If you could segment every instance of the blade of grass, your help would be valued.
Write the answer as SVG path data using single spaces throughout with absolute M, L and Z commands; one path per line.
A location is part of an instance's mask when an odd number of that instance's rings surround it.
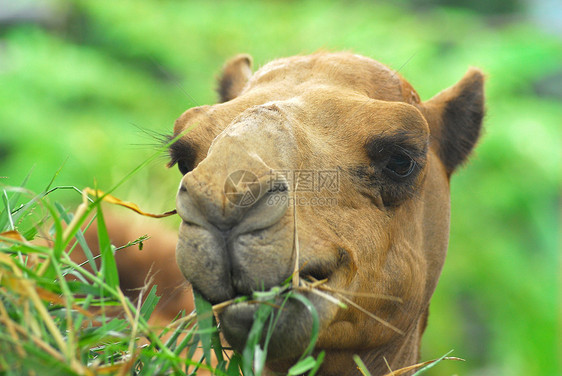
M 309 373 L 308 376 L 314 376 L 317 372 L 322 364 L 325 357 L 325 352 L 323 351 L 321 351 L 318 355 L 316 359 L 316 363 Z
M 99 246 L 101 258 L 101 271 L 107 284 L 112 288 L 118 287 L 119 281 L 118 271 L 107 230 L 105 223 L 103 214 L 100 206 L 98 204 L 97 213 L 98 235 Z
M 214 330 L 211 336 L 211 344 L 216 358 L 218 362 L 216 369 L 223 371 L 225 371 L 226 367 L 225 361 L 223 355 L 223 350 L 218 330 Z M 213 328 L 217 328 L 218 325 L 215 317 L 213 314 Z
M 301 375 L 308 371 L 312 369 L 316 366 L 316 361 L 312 356 L 308 356 L 298 362 L 290 368 L 287 375 L 290 376 L 294 376 Z
M 49 191 L 49 190 L 51 186 L 54 182 L 64 167 L 69 158 L 70 157 L 67 157 L 57 170 L 45 188 L 45 192 Z
M 96 263 L 95 263 L 93 254 L 87 243 L 81 230 L 78 230 L 75 235 L 75 236 L 83 251 L 89 263 L 93 270 L 97 273 L 98 269 Z M 59 203 L 55 203 L 55 206 L 61 217 L 68 226 L 71 222 L 71 218 L 66 211 L 63 206 Z
M 51 216 L 55 233 L 55 239 L 53 247 L 53 254 L 56 260 L 60 260 L 60 259 L 65 247 L 63 245 L 63 229 L 62 222 L 61 218 L 57 214 L 56 210 L 48 201 L 43 201 L 44 208 L 47 208 Z
M 49 191 L 38 194 L 34 194 L 34 193 L 21 187 L 9 187 L 5 188 L 7 191 L 14 192 L 17 194 L 21 194 L 25 193 L 33 198 L 26 203 L 21 205 L 16 209 L 15 208 L 12 212 L 14 223 L 18 221 L 20 217 L 26 213 L 31 212 L 33 206 L 43 202 L 42 200 L 49 194 L 58 190 L 74 190 L 82 195 L 82 193 L 79 189 L 74 186 L 60 186 L 50 189 Z
M 160 299 L 160 297 L 156 295 L 157 286 L 155 285 L 154 285 L 147 296 L 140 309 L 140 314 L 147 322 L 154 311 Z
M 239 376 L 241 371 L 241 367 L 242 357 L 240 354 L 236 353 L 231 357 L 226 373 L 229 376 Z
M 11 200 L 7 200 L 7 206 L 5 201 L 4 204 L 4 211 L 0 212 L 0 231 L 5 231 L 6 227 L 6 222 L 10 220 L 13 213 L 11 213 L 11 207 L 15 207 L 17 204 L 21 195 L 21 190 L 12 195 Z M 30 171 L 26 176 L 22 182 L 19 187 L 24 188 L 27 183 L 31 175 L 32 171 Z M 3 194 L 7 199 L 7 193 L 5 189 L 3 189 Z M 13 225 L 13 220 L 12 223 Z
M 319 335 L 319 318 L 317 310 L 311 302 L 305 296 L 301 294 L 295 293 L 296 294 L 291 294 L 291 298 L 295 299 L 302 303 L 306 308 L 309 312 L 312 318 L 311 338 L 307 347 L 303 353 L 300 359 L 302 359 L 312 353 L 313 350 Z
M 421 375 L 421 374 L 434 366 L 444 360 L 451 360 L 464 361 L 464 359 L 453 357 L 448 357 L 448 355 L 454 350 L 450 350 L 450 351 L 441 357 L 437 359 L 432 360 L 416 364 L 398 369 L 385 374 L 385 376 L 399 376 L 410 372 L 414 370 L 419 369 L 416 373 L 411 376 L 417 376 Z M 420 367 L 424 367 L 420 369 Z
M 176 328 L 171 336 L 167 340 L 165 345 L 173 351 L 175 355 L 179 355 L 179 354 L 189 343 L 193 335 L 195 330 L 194 326 L 185 333 L 184 333 L 186 329 L 190 324 L 186 322 L 184 324 L 180 325 Z M 185 334 L 181 341 L 176 345 L 177 339 L 183 334 Z
M 192 342 L 187 353 L 187 354 L 186 358 L 190 359 L 193 358 L 194 355 L 196 350 L 197 350 L 197 345 L 200 341 L 200 335 L 195 331 L 192 336 Z
M 363 376 L 371 376 L 371 374 L 364 363 L 358 355 L 353 355 L 353 359 L 357 365 L 359 370 Z
M 459 358 L 450 358 L 447 356 L 453 352 L 453 350 L 451 350 L 445 354 L 441 357 L 435 360 L 425 362 L 421 365 L 425 364 L 425 366 L 416 372 L 413 376 L 418 376 L 430 369 L 439 363 L 444 360 L 457 360 L 464 361 L 463 359 Z
M 201 294 L 193 289 L 193 293 L 197 315 L 198 332 L 200 336 L 201 344 L 206 362 L 209 366 L 211 362 L 212 335 L 216 328 L 213 324 L 213 319 L 214 317 L 211 304 L 203 298 Z
M 2 199 L 4 204 L 5 212 L 6 213 L 4 221 L 7 222 L 7 228 L 1 227 L 0 228 L 1 232 L 8 231 L 14 231 L 15 229 L 14 221 L 13 221 L 10 202 L 6 190 L 4 189 L 2 193 Z
M 242 354 L 242 368 L 244 375 L 254 375 L 254 370 L 256 375 L 261 375 L 265 361 L 267 350 L 267 348 L 263 349 L 261 348 L 260 343 L 262 337 L 263 329 L 267 320 L 270 318 L 273 310 L 273 305 L 267 304 L 260 304 L 254 315 L 254 321 L 250 330 L 246 344 Z

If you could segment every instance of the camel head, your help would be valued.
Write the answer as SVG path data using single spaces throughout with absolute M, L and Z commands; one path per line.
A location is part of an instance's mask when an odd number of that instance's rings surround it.
M 349 299 L 347 310 L 315 293 L 302 292 L 313 304 L 320 318 L 320 332 L 316 348 L 327 352 L 320 374 L 331 375 L 358 374 L 351 355 L 358 354 L 374 374 L 386 373 L 386 361 L 393 370 L 417 362 L 420 342 L 425 327 L 429 303 L 444 263 L 448 242 L 450 209 L 449 182 L 452 173 L 467 158 L 479 136 L 483 114 L 483 74 L 471 68 L 459 82 L 423 103 L 411 85 L 396 73 L 372 59 L 348 53 L 321 53 L 275 60 L 252 74 L 250 57 L 242 54 L 226 63 L 219 85 L 222 103 L 188 109 L 175 123 L 174 134 L 185 134 L 170 147 L 171 165 L 177 164 L 183 176 L 177 197 L 177 210 L 182 220 L 176 252 L 178 266 L 196 291 L 215 304 L 276 286 L 291 277 L 296 263 L 302 281 L 325 280 L 322 293 Z M 309 343 L 312 315 L 300 301 L 289 300 L 280 314 L 269 345 L 267 365 L 271 371 L 285 372 Z M 258 305 L 245 302 L 229 305 L 218 316 L 225 339 L 236 349 L 243 349 Z

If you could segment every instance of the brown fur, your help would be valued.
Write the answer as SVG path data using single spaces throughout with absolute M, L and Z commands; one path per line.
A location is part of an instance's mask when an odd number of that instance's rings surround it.
M 351 355 L 360 354 L 374 376 L 387 372 L 386 361 L 393 370 L 416 363 L 419 357 L 419 344 L 426 325 L 429 304 L 446 255 L 449 225 L 449 176 L 467 157 L 478 138 L 483 114 L 483 75 L 472 68 L 458 84 L 423 103 L 415 91 L 402 77 L 374 60 L 347 53 L 321 53 L 275 60 L 249 77 L 250 59 L 238 57 L 227 64 L 219 88 L 224 103 L 187 110 L 175 123 L 175 135 L 194 126 L 171 150 L 172 161 L 182 165 L 183 177 L 177 199 L 177 212 L 182 218 L 176 255 L 180 269 L 195 288 L 214 304 L 283 282 L 292 272 L 295 260 L 294 227 L 298 230 L 300 277 L 328 278 L 328 288 L 398 297 L 402 303 L 382 298 L 349 296 L 354 302 L 399 330 L 395 330 L 353 308 L 343 309 L 313 294 L 305 293 L 318 310 L 322 326 L 316 349 L 327 351 L 321 375 L 358 375 Z M 271 371 L 285 373 L 309 341 L 311 317 L 301 304 L 290 300 L 282 313 L 269 346 L 267 364 Z M 219 315 L 224 335 L 234 348 L 243 348 L 256 306 L 240 303 L 226 309 Z M 295 183 L 271 171 L 337 171 L 338 189 L 302 189 L 307 179 Z M 246 187 L 225 184 L 230 174 L 241 169 L 255 174 L 258 199 L 249 206 L 237 205 L 228 199 Z M 304 199 L 306 204 L 286 205 L 290 198 Z M 330 205 L 310 204 L 323 199 Z
M 251 70 L 252 58 L 248 55 L 242 54 L 228 61 L 223 70 L 223 74 L 219 81 L 218 90 L 221 102 L 225 102 L 235 98 L 241 93 L 244 87 L 251 76 L 252 72 Z

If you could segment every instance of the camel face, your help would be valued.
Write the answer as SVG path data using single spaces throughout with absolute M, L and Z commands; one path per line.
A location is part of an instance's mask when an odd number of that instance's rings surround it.
M 449 178 L 457 166 L 465 160 L 477 140 L 483 113 L 483 76 L 472 68 L 459 83 L 422 103 L 413 88 L 396 73 L 371 59 L 346 53 L 321 53 L 277 60 L 264 66 L 252 76 L 249 56 L 239 56 L 226 64 L 220 83 L 222 103 L 190 109 L 176 121 L 175 134 L 190 130 L 170 148 L 171 164 L 178 164 L 183 175 L 177 198 L 177 211 L 182 219 L 176 253 L 177 262 L 187 280 L 210 302 L 218 303 L 278 285 L 291 276 L 297 262 L 302 280 L 328 280 L 324 285 L 330 294 L 342 294 L 373 315 L 351 306 L 346 310 L 315 294 L 304 292 L 320 314 L 321 328 L 317 348 L 328 352 L 322 370 L 326 374 L 352 374 L 356 371 L 351 356 L 358 353 L 374 372 L 387 370 L 383 356 L 393 370 L 416 362 L 429 304 L 446 255 L 449 227 Z M 268 348 L 268 367 L 284 372 L 306 347 L 310 334 L 311 316 L 299 301 L 289 300 L 281 315 Z M 218 316 L 226 339 L 234 348 L 243 349 L 257 305 L 240 303 L 229 306 Z

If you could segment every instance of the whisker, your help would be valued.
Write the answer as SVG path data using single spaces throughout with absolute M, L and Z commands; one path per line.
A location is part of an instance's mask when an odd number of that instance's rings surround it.
M 354 292 L 338 289 L 333 288 L 321 285 L 317 288 L 327 291 L 340 294 L 358 297 L 362 297 L 388 300 L 403 303 L 403 301 L 401 298 L 382 294 L 377 294 L 361 292 Z
M 178 79 L 172 76 L 167 69 L 160 64 L 155 60 L 153 58 L 153 64 L 157 66 L 170 81 L 172 81 L 181 92 L 197 107 L 201 107 L 201 105 L 181 84 Z M 209 113 L 208 109 L 204 111 L 204 114 L 211 123 L 214 126 L 220 129 L 219 125 L 213 117 Z
M 353 292 L 341 289 L 330 287 L 324 285 L 329 279 L 317 280 L 313 276 L 308 276 L 313 282 L 308 286 L 321 289 L 327 291 L 340 294 L 360 297 L 364 297 L 377 299 L 381 299 L 399 302 L 399 303 L 403 303 L 403 300 L 401 298 L 388 295 L 381 294 L 377 294 L 361 292 Z
M 331 295 L 314 288 L 304 287 L 300 287 L 299 290 L 303 290 L 315 294 L 332 303 L 339 306 L 340 308 L 347 309 L 347 305 L 337 298 Z
M 158 145 L 164 145 L 168 143 L 171 139 L 169 134 L 167 133 L 160 132 L 150 128 L 146 128 L 142 126 L 132 122 L 130 122 L 130 125 L 136 128 L 139 133 L 143 135 L 147 138 L 156 141 Z
M 393 330 L 402 335 L 404 335 L 404 332 L 393 325 L 384 320 L 365 309 L 342 294 L 333 289 L 330 289 L 322 285 L 326 280 L 321 281 L 317 281 L 314 289 L 306 281 L 302 281 L 303 285 L 299 289 L 314 293 L 335 304 L 342 306 L 342 302 L 341 300 L 359 310 L 383 325 Z M 321 289 L 328 291 L 333 290 L 331 291 L 339 295 L 336 297 L 320 291 Z M 400 298 L 388 297 L 394 299 L 398 299 Z M 372 294 L 366 294 L 369 295 L 374 295 Z
M 341 299 L 355 308 L 364 313 L 378 322 L 383 325 L 393 330 L 399 334 L 403 335 L 405 334 L 404 332 L 393 325 L 384 320 L 372 313 L 362 307 L 348 298 L 344 296 L 340 296 Z

